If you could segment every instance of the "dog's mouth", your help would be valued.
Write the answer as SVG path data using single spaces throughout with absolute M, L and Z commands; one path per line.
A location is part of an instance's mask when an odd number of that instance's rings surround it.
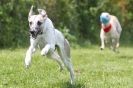
M 29 31 L 31 36 L 35 39 L 37 38 L 37 36 L 42 34 L 43 33 L 41 29 L 40 29 L 36 31 Z

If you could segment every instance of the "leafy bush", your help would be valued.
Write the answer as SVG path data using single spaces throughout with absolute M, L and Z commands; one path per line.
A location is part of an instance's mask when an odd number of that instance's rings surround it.
M 98 43 L 99 41 L 100 24 L 99 20 L 99 16 L 101 12 L 106 11 L 117 16 L 120 21 L 121 24 L 123 29 L 121 41 L 123 42 L 125 41 L 129 43 L 133 42 L 133 34 L 132 36 L 133 30 L 132 31 L 133 25 L 132 26 L 133 17 L 133 7 L 132 5 L 133 1 L 131 0 L 126 1 L 124 0 L 97 0 L 1 0 L 0 3 L 0 47 L 10 47 L 15 46 L 13 47 L 25 46 L 28 44 L 28 40 L 29 36 L 28 31 L 28 24 L 27 17 L 29 10 L 32 4 L 33 5 L 37 7 L 36 8 L 45 8 L 49 17 L 53 22 L 56 28 L 57 28 L 62 31 L 71 43 L 79 43 L 79 40 L 84 42 L 81 43 L 86 43 L 85 41 L 89 42 L 90 44 L 93 43 Z

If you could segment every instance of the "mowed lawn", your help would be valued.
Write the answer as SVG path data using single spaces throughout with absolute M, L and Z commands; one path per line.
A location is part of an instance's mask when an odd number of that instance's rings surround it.
M 71 53 L 72 57 L 72 60 L 76 77 L 75 85 L 70 85 L 69 80 L 69 74 L 67 70 L 65 69 L 61 72 L 59 71 L 58 64 L 54 61 L 40 55 L 40 50 L 37 50 L 37 51 L 33 56 L 31 67 L 29 69 L 25 69 L 24 65 L 24 61 L 25 53 L 27 49 L 1 49 L 0 52 L 0 88 L 133 88 L 133 47 L 120 47 L 120 53 L 115 53 L 110 50 L 107 47 L 104 51 L 100 51 L 99 46 L 90 46 L 92 47 L 84 48 L 80 47 L 72 49 Z

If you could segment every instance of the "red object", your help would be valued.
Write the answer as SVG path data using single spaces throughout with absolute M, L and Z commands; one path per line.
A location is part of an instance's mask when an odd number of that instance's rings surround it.
M 112 26 L 110 23 L 109 25 L 105 26 L 106 25 L 102 25 L 102 27 L 104 31 L 105 33 L 106 31 L 106 33 L 110 31 Z

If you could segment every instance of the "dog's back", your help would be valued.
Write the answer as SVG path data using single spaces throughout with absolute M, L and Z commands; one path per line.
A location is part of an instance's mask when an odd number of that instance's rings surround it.
M 120 36 L 122 29 L 122 28 L 119 21 L 117 17 L 113 15 L 109 15 L 111 16 L 111 23 L 115 26 L 116 30 L 116 31 L 119 35 Z
M 66 39 L 65 38 L 61 32 L 57 29 L 55 29 L 55 37 L 56 41 L 59 41 L 57 42 L 56 43 L 59 48 L 64 48 L 65 52 L 66 52 L 68 57 L 70 58 L 70 46 L 68 40 Z M 63 45 L 63 46 L 62 47 L 62 45 Z

